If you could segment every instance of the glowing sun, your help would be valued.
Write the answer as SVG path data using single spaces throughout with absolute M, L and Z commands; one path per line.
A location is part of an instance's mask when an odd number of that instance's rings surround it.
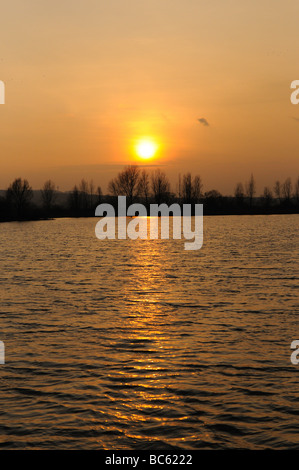
M 142 139 L 137 143 L 136 148 L 136 152 L 139 157 L 143 159 L 149 159 L 155 156 L 158 146 L 156 143 L 151 140 L 146 139 Z

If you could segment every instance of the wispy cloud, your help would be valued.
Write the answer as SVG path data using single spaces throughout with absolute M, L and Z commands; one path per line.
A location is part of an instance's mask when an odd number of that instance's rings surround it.
M 199 118 L 197 119 L 199 123 L 200 123 L 204 126 L 209 126 L 209 125 L 208 121 L 204 118 Z

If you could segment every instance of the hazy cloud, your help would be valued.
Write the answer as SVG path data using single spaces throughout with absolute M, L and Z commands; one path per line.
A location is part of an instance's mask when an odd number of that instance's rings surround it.
M 204 118 L 198 118 L 198 122 L 205 126 L 209 126 L 209 125 L 208 121 Z

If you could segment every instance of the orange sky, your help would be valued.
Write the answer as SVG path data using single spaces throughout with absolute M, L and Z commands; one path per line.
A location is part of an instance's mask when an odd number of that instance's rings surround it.
M 202 175 L 205 190 L 216 188 L 225 194 L 232 193 L 236 182 L 248 180 L 253 171 L 260 193 L 265 185 L 272 185 L 275 180 L 298 176 L 299 107 L 290 103 L 290 83 L 299 77 L 297 57 L 299 5 L 298 0 L 253 0 L 246 2 L 231 0 L 104 0 L 26 0 L 13 0 L 1 7 L 0 28 L 0 80 L 4 81 L 6 89 L 6 104 L 0 106 L 0 188 L 5 189 L 14 177 L 26 177 L 35 189 L 40 188 L 46 179 L 52 178 L 61 190 L 69 189 L 83 177 L 92 179 L 106 191 L 107 181 L 126 164 L 137 162 L 131 145 L 142 135 L 153 137 L 160 146 L 157 158 L 149 163 L 160 166 L 169 174 L 175 188 L 176 174 L 188 171 Z M 207 120 L 208 126 L 198 122 L 199 117 Z

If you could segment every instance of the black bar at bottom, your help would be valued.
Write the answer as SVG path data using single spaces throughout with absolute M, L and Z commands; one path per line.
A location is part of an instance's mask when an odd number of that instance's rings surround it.
M 20 463 L 23 466 L 27 464 L 31 468 L 37 466 L 40 468 L 46 463 L 53 466 L 67 463 L 68 466 L 74 462 L 77 467 L 81 467 L 85 470 L 96 469 L 102 470 L 115 468 L 138 469 L 158 468 L 163 469 L 171 469 L 175 468 L 184 469 L 208 469 L 229 464 L 230 468 L 235 466 L 239 468 L 244 464 L 249 465 L 261 464 L 261 459 L 266 459 L 267 466 L 275 462 L 276 466 L 280 464 L 284 464 L 292 457 L 296 457 L 296 451 L 251 450 L 179 450 L 154 450 L 148 451 L 140 450 L 113 450 L 109 451 L 105 450 L 94 451 L 70 450 L 54 451 L 44 450 L 2 450 L 0 453 L 0 460 L 4 458 L 11 465 Z

